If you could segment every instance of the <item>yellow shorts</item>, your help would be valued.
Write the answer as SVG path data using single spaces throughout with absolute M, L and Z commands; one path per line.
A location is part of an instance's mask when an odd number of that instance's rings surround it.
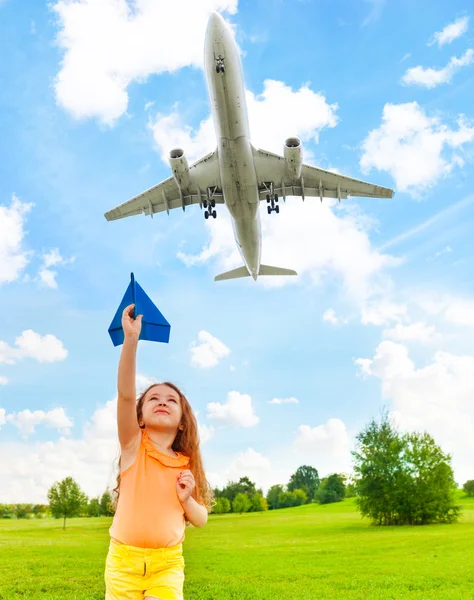
M 149 549 L 120 544 L 111 539 L 107 556 L 104 575 L 106 590 L 105 600 L 142 600 L 147 596 L 152 596 L 164 600 L 183 600 L 184 570 L 185 565 L 182 550 L 182 544 L 167 548 Z

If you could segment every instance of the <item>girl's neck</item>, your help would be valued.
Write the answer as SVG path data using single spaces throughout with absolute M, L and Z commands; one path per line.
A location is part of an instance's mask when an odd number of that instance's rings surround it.
M 158 450 L 162 452 L 171 456 L 176 457 L 177 453 L 172 449 L 172 445 L 176 436 L 172 434 L 170 434 L 163 432 L 151 431 L 147 429 L 146 432 L 149 439 L 156 448 Z

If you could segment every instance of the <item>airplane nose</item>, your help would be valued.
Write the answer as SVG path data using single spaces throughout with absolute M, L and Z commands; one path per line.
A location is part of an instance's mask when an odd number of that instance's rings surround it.
M 208 25 L 209 28 L 219 27 L 223 25 L 224 21 L 223 17 L 218 12 L 214 11 L 215 12 L 212 12 L 209 18 Z

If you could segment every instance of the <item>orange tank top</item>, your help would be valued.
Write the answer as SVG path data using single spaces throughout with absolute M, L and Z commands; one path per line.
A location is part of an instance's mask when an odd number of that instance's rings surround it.
M 109 533 L 113 539 L 120 543 L 143 548 L 163 548 L 179 544 L 184 540 L 185 528 L 185 513 L 176 493 L 176 481 L 180 471 L 189 468 L 189 458 L 180 452 L 176 458 L 157 450 L 149 439 L 146 431 L 142 429 L 142 436 L 138 454 L 134 463 L 121 474 L 120 490 L 117 508 Z

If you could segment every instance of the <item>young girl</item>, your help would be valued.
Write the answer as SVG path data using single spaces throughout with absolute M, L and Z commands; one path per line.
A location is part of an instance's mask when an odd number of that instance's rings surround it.
M 206 524 L 212 500 L 212 491 L 204 475 L 200 451 L 196 419 L 186 398 L 172 383 L 153 384 L 137 400 L 135 383 L 136 371 L 136 353 L 141 327 L 142 315 L 134 319 L 130 315 L 135 305 L 130 305 L 123 311 L 122 324 L 125 337 L 118 370 L 118 404 L 117 409 L 118 433 L 121 450 L 116 492 L 118 497 L 114 519 L 110 531 L 110 543 L 105 570 L 106 600 L 183 600 L 184 562 L 182 551 L 186 521 L 200 528 Z

